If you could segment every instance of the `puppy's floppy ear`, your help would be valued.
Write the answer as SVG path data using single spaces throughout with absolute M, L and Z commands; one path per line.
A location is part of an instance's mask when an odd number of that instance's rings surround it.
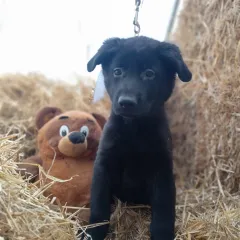
M 161 42 L 159 48 L 158 48 L 160 56 L 166 61 L 170 64 L 170 66 L 178 75 L 180 79 L 184 82 L 189 82 L 192 78 L 192 74 L 185 63 L 183 59 L 180 51 L 178 47 L 174 44 L 169 43 L 165 42 Z
M 120 46 L 120 43 L 121 39 L 119 38 L 110 38 L 106 40 L 105 40 L 102 45 L 97 52 L 89 61 L 87 65 L 87 68 L 88 72 L 92 72 L 95 68 L 98 65 L 106 62 L 111 60 L 114 55 L 118 50 Z

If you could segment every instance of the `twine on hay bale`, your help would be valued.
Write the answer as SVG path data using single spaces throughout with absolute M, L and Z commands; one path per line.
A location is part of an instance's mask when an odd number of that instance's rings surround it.
M 240 8 L 240 0 L 187 0 L 180 18 L 179 25 L 173 39 L 183 51 L 183 56 L 193 73 L 193 81 L 185 85 L 177 80 L 177 86 L 171 99 L 167 104 L 174 144 L 174 158 L 177 190 L 176 221 L 176 240 L 200 240 L 236 240 L 240 239 L 240 140 L 239 136 L 240 122 L 239 97 L 240 87 L 240 20 L 239 16 Z M 10 240 L 14 239 L 75 239 L 74 232 L 78 223 L 73 220 L 67 212 L 63 211 L 64 207 L 58 206 L 53 207 L 42 194 L 36 194 L 37 190 L 35 186 L 24 182 L 15 172 L 16 166 L 15 162 L 34 153 L 35 149 L 35 131 L 33 117 L 38 109 L 45 105 L 51 104 L 66 110 L 72 109 L 95 110 L 100 112 L 107 116 L 109 112 L 110 104 L 107 98 L 90 107 L 88 101 L 92 89 L 80 84 L 76 87 L 49 81 L 42 76 L 31 74 L 26 76 L 17 74 L 0 77 L 0 93 L 1 97 L 0 108 L 0 181 L 1 185 L 0 194 L 0 236 Z M 118 201 L 114 207 L 115 211 L 111 218 L 111 232 L 106 239 L 133 240 L 149 240 L 150 209 L 145 206 L 128 206 Z

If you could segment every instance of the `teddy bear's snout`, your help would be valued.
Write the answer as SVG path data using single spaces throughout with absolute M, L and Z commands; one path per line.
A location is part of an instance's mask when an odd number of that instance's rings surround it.
M 72 132 L 71 134 L 70 132 L 69 139 L 73 144 L 77 144 L 84 143 L 86 137 L 83 133 L 79 132 Z
M 58 148 L 61 153 L 67 156 L 74 157 L 81 156 L 87 149 L 87 139 L 85 135 L 83 133 L 79 132 L 72 132 L 67 135 L 61 138 L 58 144 Z

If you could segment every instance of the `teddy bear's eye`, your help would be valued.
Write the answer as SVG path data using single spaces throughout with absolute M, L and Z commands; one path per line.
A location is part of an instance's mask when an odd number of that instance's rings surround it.
M 82 126 L 80 130 L 81 134 L 82 133 L 87 137 L 89 133 L 89 128 L 86 126 Z
M 69 129 L 66 125 L 62 125 L 59 131 L 60 135 L 60 136 L 64 137 L 65 136 L 69 133 Z

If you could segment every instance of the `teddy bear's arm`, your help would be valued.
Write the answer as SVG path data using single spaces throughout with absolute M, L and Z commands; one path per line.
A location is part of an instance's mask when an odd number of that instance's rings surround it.
M 19 169 L 18 170 L 18 171 L 24 179 L 25 178 L 29 178 L 30 183 L 31 182 L 34 182 L 38 176 L 39 174 L 39 169 L 37 165 L 37 164 L 41 166 L 42 165 L 42 161 L 40 157 L 41 156 L 35 155 L 23 160 L 22 162 L 18 164 Z

